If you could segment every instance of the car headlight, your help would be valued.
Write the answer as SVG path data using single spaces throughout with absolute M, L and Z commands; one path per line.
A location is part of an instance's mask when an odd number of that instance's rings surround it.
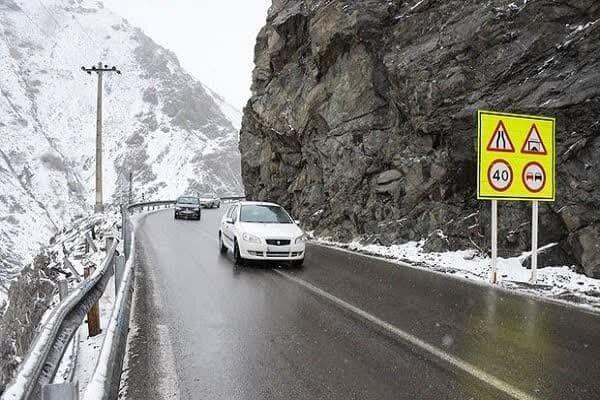
M 182 210 L 182 207 L 175 207 L 175 210 L 180 211 Z
M 307 241 L 308 239 L 308 234 L 307 236 L 304 232 L 303 234 L 295 239 L 295 244 L 303 243 Z
M 248 233 L 244 233 L 242 236 L 242 239 L 247 242 L 252 243 L 260 244 L 261 242 L 260 238 L 257 237 Z

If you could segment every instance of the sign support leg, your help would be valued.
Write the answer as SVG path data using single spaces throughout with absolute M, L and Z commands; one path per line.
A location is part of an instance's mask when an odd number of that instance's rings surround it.
M 531 278 L 530 282 L 534 284 L 536 283 L 537 268 L 538 238 L 538 225 L 539 203 L 537 200 L 533 200 L 532 205 L 532 243 L 531 266 Z
M 492 284 L 497 284 L 497 224 L 497 200 L 491 200 L 491 217 L 492 221 L 491 238 L 492 255 L 491 262 L 491 270 L 490 279 Z

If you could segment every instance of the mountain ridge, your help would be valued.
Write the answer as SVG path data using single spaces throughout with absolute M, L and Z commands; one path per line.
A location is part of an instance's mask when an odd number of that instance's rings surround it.
M 172 198 L 181 192 L 213 190 L 223 195 L 242 193 L 241 175 L 237 148 L 238 134 L 235 110 L 219 95 L 205 86 L 183 69 L 174 53 L 158 45 L 141 30 L 106 8 L 99 1 L 79 0 L 47 0 L 36 2 L 0 0 L 0 56 L 4 61 L 0 67 L 0 113 L 5 116 L 0 122 L 0 244 L 0 286 L 10 280 L 38 249 L 77 215 L 89 213 L 94 202 L 96 97 L 97 78 L 83 73 L 80 66 L 90 67 L 100 60 L 111 66 L 116 65 L 124 74 L 105 74 L 104 84 L 103 125 L 104 200 L 108 204 L 118 204 L 128 192 L 128 174 L 134 173 L 134 195 L 157 199 Z

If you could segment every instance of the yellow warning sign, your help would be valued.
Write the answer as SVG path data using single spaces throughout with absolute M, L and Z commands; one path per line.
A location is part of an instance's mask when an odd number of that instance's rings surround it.
M 478 199 L 529 200 L 554 201 L 556 189 L 555 176 L 555 118 L 502 113 L 486 111 L 478 111 Z

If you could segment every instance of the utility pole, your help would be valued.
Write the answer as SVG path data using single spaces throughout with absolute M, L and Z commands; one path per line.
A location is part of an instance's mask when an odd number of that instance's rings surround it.
M 114 66 L 110 68 L 100 62 L 97 66 L 93 66 L 90 68 L 83 67 L 80 69 L 92 76 L 92 72 L 96 72 L 98 76 L 97 103 L 97 119 L 96 142 L 96 158 L 95 193 L 95 213 L 104 212 L 103 198 L 102 177 L 102 102 L 103 80 L 103 73 L 108 72 L 115 72 L 121 75 L 121 71 Z

